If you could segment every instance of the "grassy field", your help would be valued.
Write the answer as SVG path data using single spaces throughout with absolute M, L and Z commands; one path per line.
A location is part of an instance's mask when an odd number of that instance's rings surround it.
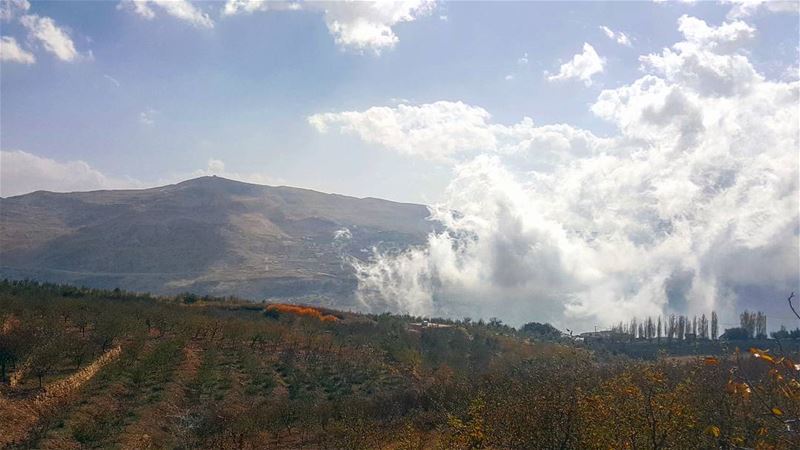
M 662 358 L 643 361 L 560 343 L 539 342 L 499 322 L 442 321 L 440 326 L 421 326 L 419 318 L 389 315 L 361 315 L 334 311 L 253 304 L 232 299 L 200 298 L 187 295 L 171 298 L 21 282 L 0 282 L 0 361 L 4 369 L 0 392 L 0 446 L 10 448 L 375 448 L 398 449 L 441 448 L 594 448 L 599 449 L 800 448 L 800 384 L 796 353 L 733 351 L 723 357 Z

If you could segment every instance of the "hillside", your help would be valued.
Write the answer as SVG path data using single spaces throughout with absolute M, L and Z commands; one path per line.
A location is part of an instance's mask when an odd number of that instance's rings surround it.
M 499 322 L 434 320 L 428 324 L 409 316 L 352 314 L 326 309 L 186 296 L 157 298 L 120 291 L 102 291 L 24 282 L 0 282 L 0 447 L 56 449 L 86 448 L 343 449 L 719 449 L 748 448 L 788 450 L 800 448 L 800 388 L 796 353 L 756 350 L 716 357 L 663 358 L 650 362 L 600 355 L 570 342 L 542 342 Z
M 0 200 L 0 276 L 72 283 L 96 287 L 128 289 L 166 294 L 187 291 L 203 294 L 232 295 L 255 299 L 269 297 L 305 297 L 308 301 L 347 306 L 356 282 L 343 257 L 365 257 L 372 246 L 401 247 L 422 243 L 432 226 L 426 206 L 393 202 L 371 198 L 361 199 L 297 188 L 255 185 L 216 177 L 202 177 L 173 185 L 143 190 L 120 190 L 68 193 L 37 192 Z

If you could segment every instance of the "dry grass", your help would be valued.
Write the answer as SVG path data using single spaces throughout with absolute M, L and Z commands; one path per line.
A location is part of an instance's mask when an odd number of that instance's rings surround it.
M 7 446 L 24 440 L 42 418 L 52 415 L 58 409 L 75 400 L 80 389 L 104 367 L 119 357 L 122 352 L 121 346 L 116 346 L 99 357 L 90 364 L 68 377 L 54 382 L 46 386 L 42 393 L 30 399 L 14 400 L 0 397 L 0 414 L 4 419 L 4 431 L 0 436 L 0 446 Z

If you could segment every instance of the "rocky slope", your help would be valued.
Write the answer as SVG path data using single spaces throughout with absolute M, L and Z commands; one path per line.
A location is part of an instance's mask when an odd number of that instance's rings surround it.
M 255 299 L 270 298 L 300 298 L 311 302 L 348 307 L 356 284 L 347 257 L 366 258 L 373 246 L 402 248 L 422 243 L 432 227 L 426 206 L 400 203 L 371 198 L 362 199 L 295 188 L 262 186 L 215 177 L 203 177 L 168 186 L 142 190 L 123 190 L 68 193 L 37 192 L 0 200 L 0 276 L 72 283 L 105 288 L 115 287 L 159 293 L 190 291 L 201 294 L 234 295 Z

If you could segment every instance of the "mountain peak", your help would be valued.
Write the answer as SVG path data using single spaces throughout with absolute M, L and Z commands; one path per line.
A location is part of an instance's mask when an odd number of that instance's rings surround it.
M 163 187 L 139 190 L 111 190 L 74 193 L 27 195 L 3 200 L 0 218 L 0 278 L 26 278 L 99 287 L 113 287 L 161 293 L 190 291 L 202 294 L 221 293 L 251 298 L 308 296 L 347 306 L 354 298 L 355 275 L 346 260 L 366 257 L 369 248 L 382 246 L 399 249 L 422 244 L 433 227 L 426 206 L 374 201 L 290 187 L 271 187 L 232 180 L 217 176 L 203 176 Z M 351 238 L 333 242 L 341 229 L 347 229 Z
M 208 175 L 186 180 L 175 184 L 174 186 L 179 189 L 198 189 L 210 193 L 244 194 L 271 187 L 271 186 L 262 185 L 224 178 L 216 175 Z

